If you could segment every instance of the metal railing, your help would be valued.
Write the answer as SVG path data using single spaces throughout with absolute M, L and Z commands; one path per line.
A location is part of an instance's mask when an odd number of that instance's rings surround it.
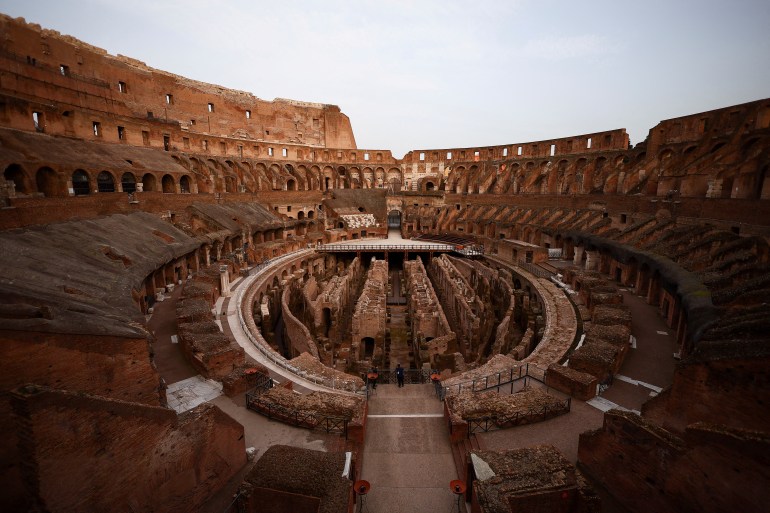
M 432 382 L 431 375 L 439 372 L 437 370 L 415 369 L 404 369 L 404 384 L 423 384 Z M 377 384 L 398 384 L 396 370 L 387 370 L 385 371 L 378 371 L 378 377 L 376 381 Z M 362 375 L 362 376 L 366 382 L 366 375 Z
M 479 431 L 487 432 L 494 429 L 502 429 L 514 426 L 547 420 L 556 416 L 569 412 L 571 408 L 571 397 L 568 397 L 557 405 L 544 405 L 537 407 L 532 407 L 524 411 L 518 411 L 508 416 L 494 415 L 490 415 L 464 419 L 468 425 L 468 436 Z
M 256 335 L 252 332 L 243 316 L 243 300 L 245 292 L 249 290 L 260 274 L 258 273 L 248 275 L 235 298 L 238 321 L 243 331 L 253 346 L 259 350 L 266 358 L 279 367 L 298 377 L 318 385 L 331 389 L 365 395 L 366 387 L 358 387 L 346 381 L 340 381 L 333 378 L 320 377 L 298 368 L 292 365 L 268 345 L 258 329 Z M 304 253 L 313 254 L 313 249 L 303 249 L 274 258 L 260 266 L 260 271 L 283 262 L 304 256 Z
M 411 251 L 415 252 L 434 251 L 456 251 L 456 246 L 447 244 L 424 244 L 414 245 L 392 244 L 326 244 L 315 247 L 319 251 L 343 252 L 376 251 L 376 252 L 387 251 Z
M 539 278 L 549 278 L 555 274 L 542 267 L 531 263 L 523 262 L 516 264 L 521 268 L 538 277 Z
M 480 392 L 495 388 L 499 389 L 502 386 L 515 383 L 524 379 L 525 386 L 528 379 L 532 379 L 541 383 L 545 384 L 545 370 L 528 363 L 526 363 L 520 366 L 496 373 L 491 374 L 449 386 L 442 386 L 442 392 L 439 398 L 443 400 L 448 395 L 457 394 L 463 391 Z
M 347 439 L 349 418 L 319 414 L 283 406 L 264 399 L 261 393 L 247 393 L 246 398 L 246 407 L 251 410 L 266 416 L 270 419 L 275 419 L 294 426 L 313 430 L 318 429 L 324 430 L 327 433 L 338 433 L 342 435 Z

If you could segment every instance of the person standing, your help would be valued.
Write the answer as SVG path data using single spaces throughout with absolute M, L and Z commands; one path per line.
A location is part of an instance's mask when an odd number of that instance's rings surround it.
M 396 368 L 396 375 L 399 387 L 403 387 L 404 385 L 404 369 L 400 366 L 400 362 Z

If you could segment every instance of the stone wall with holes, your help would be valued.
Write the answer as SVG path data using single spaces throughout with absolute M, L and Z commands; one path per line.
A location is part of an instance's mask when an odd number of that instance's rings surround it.
M 149 67 L 144 63 L 130 57 L 116 56 L 69 36 L 2 15 L 0 25 L 7 36 L 3 43 L 3 68 L 9 70 L 9 81 L 2 86 L 8 92 L 24 92 L 31 110 L 3 107 L 3 114 L 9 123 L 23 129 L 34 129 L 31 111 L 40 112 L 38 130 L 71 137 L 98 138 L 107 142 L 173 149 L 202 148 L 204 138 L 210 139 L 210 151 L 219 152 L 221 144 L 229 145 L 233 155 L 243 156 L 267 153 L 272 146 L 274 156 L 296 157 L 298 149 L 310 156 L 311 147 L 356 148 L 349 120 L 337 106 L 283 99 L 265 101 L 249 93 L 189 79 Z M 123 126 L 125 130 L 120 135 L 117 126 Z M 102 123 L 97 131 L 93 122 Z

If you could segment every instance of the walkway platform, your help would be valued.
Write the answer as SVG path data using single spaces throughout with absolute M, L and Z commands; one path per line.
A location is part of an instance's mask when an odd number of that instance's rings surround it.
M 451 511 L 455 498 L 449 487 L 450 481 L 458 478 L 449 440 L 448 428 L 443 417 L 443 403 L 436 399 L 433 384 L 407 385 L 400 388 L 396 385 L 378 385 L 376 393 L 369 400 L 369 410 L 361 478 L 369 481 L 372 487 L 367 495 L 365 511 L 373 513 L 419 513 L 437 511 Z

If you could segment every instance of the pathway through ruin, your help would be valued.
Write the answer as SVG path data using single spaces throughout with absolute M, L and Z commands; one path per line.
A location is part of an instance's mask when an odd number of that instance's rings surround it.
M 373 513 L 418 513 L 451 510 L 454 498 L 449 488 L 449 482 L 457 477 L 449 440 L 449 434 L 443 415 L 443 404 L 435 397 L 433 384 L 407 385 L 401 388 L 396 385 L 379 385 L 374 395 L 370 398 L 364 452 L 363 466 L 360 478 L 370 482 L 371 490 L 366 497 L 366 511 Z

